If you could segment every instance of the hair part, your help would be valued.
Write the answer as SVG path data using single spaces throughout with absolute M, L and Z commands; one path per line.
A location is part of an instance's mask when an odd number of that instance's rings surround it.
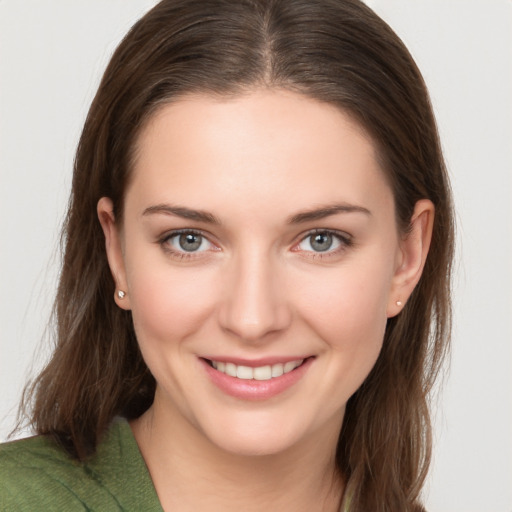
M 351 512 L 372 511 L 420 510 L 419 496 L 430 461 L 431 441 L 428 396 L 448 349 L 450 326 L 450 280 L 454 238 L 451 194 L 435 122 L 424 81 L 410 54 L 395 33 L 362 2 L 353 0 L 163 0 L 134 25 L 112 56 L 89 112 L 77 150 L 70 202 L 63 232 L 63 265 L 55 304 L 56 346 L 52 359 L 27 391 L 27 402 L 33 397 L 32 421 L 37 433 L 51 435 L 79 460 L 91 454 L 114 416 L 137 417 L 151 405 L 156 384 L 140 354 L 130 313 L 118 308 L 112 299 L 115 288 L 105 254 L 104 237 L 96 215 L 96 204 L 103 195 L 112 198 L 116 220 L 122 222 L 124 194 L 129 184 L 140 131 L 160 107 L 190 93 L 236 96 L 256 88 L 287 89 L 336 106 L 354 118 L 371 137 L 395 198 L 397 223 L 405 237 L 416 201 L 425 198 L 432 200 L 436 210 L 431 247 L 421 279 L 400 315 L 388 321 L 383 347 L 377 362 L 364 384 L 349 400 L 337 450 L 337 465 L 346 482 Z

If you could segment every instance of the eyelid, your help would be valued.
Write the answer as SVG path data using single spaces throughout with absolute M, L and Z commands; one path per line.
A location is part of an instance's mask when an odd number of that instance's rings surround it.
M 220 251 L 222 250 L 216 242 L 212 241 L 213 235 L 200 229 L 190 228 L 171 229 L 158 237 L 157 242 L 165 252 L 181 260 L 204 257 L 206 253 Z M 297 238 L 291 249 L 294 252 L 301 252 L 307 254 L 313 258 L 326 258 L 337 255 L 354 245 L 353 236 L 346 232 L 330 228 L 315 228 L 302 233 Z M 170 246 L 167 242 L 172 238 L 182 234 L 193 234 L 198 235 L 207 240 L 211 247 L 206 250 L 197 252 L 193 251 L 190 252 L 178 250 Z M 333 250 L 319 251 L 307 250 L 299 249 L 298 246 L 309 237 L 317 234 L 328 234 L 334 237 L 339 241 L 340 245 Z
M 168 231 L 158 237 L 157 242 L 165 252 L 182 260 L 204 256 L 205 253 L 213 251 L 219 251 L 220 249 L 217 244 L 212 241 L 212 235 L 199 229 L 191 228 L 182 228 Z M 200 236 L 208 242 L 210 246 L 207 250 L 199 251 L 190 251 L 190 252 L 179 250 L 171 246 L 168 242 L 173 238 L 185 234 L 191 234 Z
M 346 232 L 328 228 L 315 228 L 299 235 L 299 240 L 292 246 L 292 251 L 295 252 L 309 253 L 310 257 L 321 258 L 325 258 L 337 255 L 354 245 L 353 236 Z M 298 246 L 309 237 L 310 237 L 316 234 L 328 234 L 336 238 L 340 242 L 340 246 L 332 250 L 329 249 L 324 252 L 320 251 L 307 250 L 299 249 Z

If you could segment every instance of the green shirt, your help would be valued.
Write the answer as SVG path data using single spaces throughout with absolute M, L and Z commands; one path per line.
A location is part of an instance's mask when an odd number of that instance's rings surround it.
M 44 436 L 37 436 L 0 445 L 0 512 L 26 512 L 30 511 L 59 512 L 87 511 L 94 512 L 128 511 L 133 512 L 163 512 L 149 473 L 127 421 L 121 418 L 116 418 L 98 447 L 95 455 L 83 463 L 72 458 L 50 439 Z
M 0 512 L 21 511 L 42 511 L 46 512 L 79 511 L 126 511 L 163 512 L 146 466 L 127 421 L 123 419 L 115 419 L 93 457 L 82 463 L 73 459 L 50 439 L 43 436 L 39 436 L 0 445 Z

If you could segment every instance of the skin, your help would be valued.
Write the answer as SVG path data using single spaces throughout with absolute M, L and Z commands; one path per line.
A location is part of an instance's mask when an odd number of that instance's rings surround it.
M 222 99 L 198 95 L 184 97 L 158 111 L 140 133 L 132 180 L 126 192 L 123 221 L 116 223 L 109 198 L 101 198 L 97 211 L 105 234 L 108 259 L 117 287 L 126 292 L 125 298 L 114 297 L 120 307 L 131 310 L 141 351 L 158 384 L 154 404 L 132 427 L 164 509 L 180 511 L 204 510 L 338 511 L 343 491 L 343 479 L 336 474 L 334 455 L 347 401 L 368 375 L 380 352 L 387 319 L 399 313 L 420 277 L 430 242 L 434 210 L 429 200 L 417 202 L 408 237 L 397 232 L 392 193 L 377 162 L 372 141 L 350 117 L 334 107 L 289 91 L 255 90 L 234 98 Z M 264 400 L 245 400 L 223 393 L 206 375 L 202 358 L 221 359 L 228 356 L 252 360 L 267 357 L 312 357 L 304 376 L 284 392 Z M 197 252 L 184 252 L 174 231 L 189 229 L 205 236 Z M 315 250 L 311 230 L 333 231 L 333 245 L 326 251 Z M 162 205 L 206 212 L 217 220 L 183 218 Z M 320 210 L 316 218 L 298 214 Z M 343 208 L 326 212 L 333 204 Z

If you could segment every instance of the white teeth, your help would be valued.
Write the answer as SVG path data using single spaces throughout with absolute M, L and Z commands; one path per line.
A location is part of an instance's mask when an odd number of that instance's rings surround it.
M 304 360 L 300 360 L 290 361 L 286 363 L 280 363 L 258 367 L 239 366 L 232 363 L 228 363 L 220 361 L 211 361 L 212 365 L 215 369 L 232 377 L 235 377 L 244 380 L 269 380 L 272 378 L 279 377 L 286 373 L 290 372 L 302 364 Z
M 284 374 L 284 365 L 281 363 L 279 363 L 272 366 L 271 375 L 273 377 L 278 377 Z
M 253 379 L 253 370 L 251 367 L 241 366 L 237 366 L 236 373 L 237 378 L 247 380 Z
M 225 373 L 230 376 L 233 377 L 237 377 L 237 368 L 235 364 L 231 363 L 226 363 L 225 366 Z
M 256 380 L 268 380 L 272 378 L 272 370 L 271 366 L 264 366 L 262 367 L 258 367 L 254 368 L 253 373 L 255 375 L 252 377 Z
M 291 361 L 284 364 L 284 370 L 283 368 L 284 373 L 287 373 L 291 371 L 297 367 L 294 361 Z

